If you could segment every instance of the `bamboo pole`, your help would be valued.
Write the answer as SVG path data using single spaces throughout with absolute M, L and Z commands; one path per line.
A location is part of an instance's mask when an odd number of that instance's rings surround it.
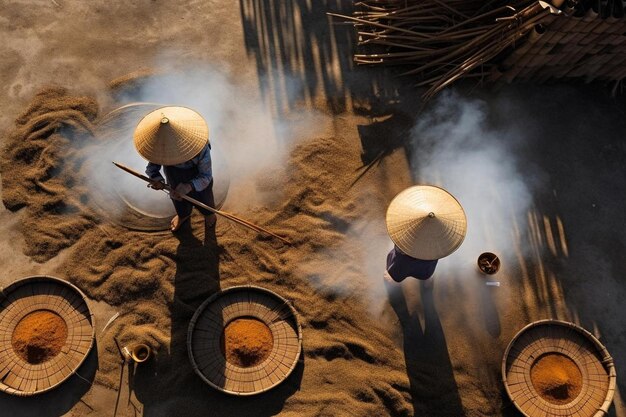
M 538 14 L 545 15 L 545 9 L 538 2 L 527 0 L 510 1 L 508 7 L 491 2 L 491 7 L 485 7 L 485 2 L 474 0 L 366 0 L 355 4 L 362 9 L 352 16 L 330 15 L 354 22 L 359 30 L 359 46 L 378 47 L 380 51 L 356 54 L 354 58 L 357 64 L 384 65 L 415 65 L 409 69 L 402 75 L 420 75 L 419 85 L 429 85 L 437 91 L 446 85 L 445 76 L 454 80 L 469 76 L 484 76 L 484 70 L 474 73 L 478 66 L 483 66 L 486 62 L 525 34 L 531 26 L 526 23 Z M 432 91 L 425 94 L 426 99 Z
M 354 4 L 359 9 L 351 16 L 329 14 L 354 23 L 359 32 L 359 46 L 364 49 L 353 56 L 357 64 L 380 65 L 401 65 L 405 67 L 401 75 L 417 77 L 415 85 L 429 87 L 424 96 L 425 102 L 450 84 L 467 77 L 484 77 L 487 70 L 494 69 L 488 77 L 489 81 L 500 80 L 530 79 L 541 82 L 557 77 L 585 76 L 589 79 L 622 75 L 622 69 L 613 64 L 626 52 L 617 49 L 626 44 L 624 13 L 622 3 L 568 2 L 552 3 L 533 0 L 513 0 L 506 2 L 494 0 L 364 0 Z M 515 51 L 502 62 L 489 66 L 508 49 Z M 532 29 L 539 22 L 548 29 L 542 37 Z
M 226 218 L 236 223 L 260 233 L 263 233 L 274 237 L 291 246 L 291 242 L 284 238 L 260 226 L 254 224 L 246 220 L 224 211 L 218 210 L 184 194 L 177 193 L 174 189 L 165 183 L 159 182 L 163 186 L 163 190 L 169 194 L 179 197 L 199 207 Z M 130 174 L 147 182 L 152 183 L 155 181 L 119 163 L 113 162 L 114 165 Z

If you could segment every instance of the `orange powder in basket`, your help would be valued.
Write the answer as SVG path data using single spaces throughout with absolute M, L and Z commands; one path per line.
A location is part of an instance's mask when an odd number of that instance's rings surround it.
M 569 403 L 577 397 L 582 388 L 582 375 L 576 363 L 566 356 L 558 353 L 548 353 L 540 357 L 533 365 L 531 369 L 531 381 L 537 391 L 543 399 L 551 403 L 560 405 Z
M 273 346 L 273 337 L 271 331 L 267 325 L 259 320 L 251 318 L 241 318 L 231 321 L 225 328 L 222 337 L 222 350 L 228 362 L 237 366 L 244 367 L 249 367 L 257 365 L 265 360 L 269 355 Z
M 51 311 L 47 310 L 37 310 L 27 315 L 19 321 L 12 335 L 12 344 L 13 348 L 18 355 L 27 362 L 33 364 L 39 364 L 51 359 L 57 355 L 65 344 L 67 339 L 68 331 L 67 325 L 63 318 Z

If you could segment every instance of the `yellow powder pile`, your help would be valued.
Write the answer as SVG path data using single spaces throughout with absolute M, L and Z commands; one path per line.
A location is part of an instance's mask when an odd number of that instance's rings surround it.
M 265 360 L 269 355 L 273 346 L 273 338 L 270 329 L 262 321 L 251 318 L 240 318 L 229 323 L 224 330 L 222 338 L 222 349 L 227 361 L 232 364 L 242 367 L 249 367 L 257 365 Z
M 533 365 L 531 369 L 531 380 L 534 387 L 543 399 L 551 403 L 560 405 L 569 403 L 577 397 L 582 388 L 582 375 L 577 365 L 571 359 L 564 355 L 556 353 L 550 353 L 541 356 Z
M 60 316 L 53 312 L 46 310 L 40 310 L 27 314 L 17 325 L 12 336 L 12 345 L 16 353 L 23 359 L 29 363 L 34 364 L 39 364 L 51 359 L 57 355 L 65 344 L 67 339 L 68 331 L 66 323 Z

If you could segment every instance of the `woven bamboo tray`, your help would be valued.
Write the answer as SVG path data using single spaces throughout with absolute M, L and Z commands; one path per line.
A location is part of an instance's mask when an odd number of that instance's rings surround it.
M 502 362 L 502 377 L 506 392 L 519 411 L 528 417 L 551 417 L 561 416 L 584 417 L 600 417 L 607 413 L 614 396 L 616 385 L 616 372 L 612 358 L 606 349 L 591 333 L 572 323 L 555 320 L 541 320 L 528 325 L 518 332 L 509 344 L 504 354 Z M 536 360 L 546 353 L 554 353 L 565 355 L 577 365 L 582 375 L 582 388 L 577 397 L 567 404 L 559 405 L 544 400 L 536 390 L 531 380 L 530 371 Z
M 74 374 L 86 358 L 94 343 L 95 336 L 94 319 L 84 295 L 77 287 L 61 279 L 48 276 L 33 276 L 16 281 L 0 292 L 0 390 L 10 394 L 21 396 L 29 396 L 45 392 L 58 386 Z M 12 338 L 15 328 L 22 318 L 37 310 L 46 310 L 54 312 L 64 320 L 68 329 L 66 344 L 56 356 L 42 363 L 32 364 L 21 358 L 13 349 Z
M 218 390 L 228 394 L 243 396 L 258 394 L 267 391 L 284 381 L 295 368 L 301 354 L 302 334 L 296 311 L 289 302 L 272 291 L 254 286 L 236 286 L 215 294 L 205 301 L 198 309 L 190 322 L 187 341 L 189 358 L 196 373 L 208 384 Z M 227 362 L 220 346 L 220 341 L 225 327 L 233 320 L 246 317 L 258 319 L 269 327 L 274 340 L 273 347 L 267 359 L 258 365 L 245 368 Z
M 167 195 L 147 188 L 140 179 L 131 176 L 112 166 L 110 158 L 97 157 L 88 162 L 93 164 L 92 172 L 106 172 L 110 177 L 103 183 L 101 188 L 111 188 L 104 192 L 92 194 L 92 201 L 94 208 L 115 223 L 132 230 L 150 231 L 169 230 L 170 221 L 175 213 L 174 208 Z M 100 119 L 96 128 L 96 136 L 104 143 L 109 143 L 105 153 L 116 156 L 114 160 L 143 173 L 147 163 L 136 152 L 132 143 L 133 133 L 139 121 L 149 112 L 164 106 L 164 104 L 140 102 L 136 102 L 119 107 L 109 112 Z M 214 177 L 213 191 L 217 210 L 222 207 L 227 197 L 230 184 L 230 177 L 228 164 L 218 141 L 211 138 L 211 153 Z M 129 182 L 136 183 L 136 189 L 123 186 Z M 127 138 L 128 142 L 120 141 L 120 138 Z M 153 203 L 155 198 L 159 200 L 158 204 Z M 109 187 L 115 183 L 118 187 Z

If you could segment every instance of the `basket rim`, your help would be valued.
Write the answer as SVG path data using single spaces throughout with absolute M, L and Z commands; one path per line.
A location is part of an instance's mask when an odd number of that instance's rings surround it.
M 91 352 L 95 343 L 95 327 L 96 327 L 94 314 L 89 304 L 89 300 L 80 288 L 68 281 L 64 279 L 49 275 L 41 274 L 29 276 L 15 280 L 6 287 L 0 288 L 0 297 L 3 298 L 8 294 L 25 285 L 34 283 L 47 281 L 68 287 L 80 295 L 87 308 L 91 325 L 91 332 L 90 343 L 87 352 L 71 372 L 66 375 L 63 379 L 52 385 L 43 389 L 34 391 L 22 391 L 9 387 L 0 382 L 0 391 L 13 395 L 26 397 L 41 394 L 49 391 L 57 387 L 62 384 L 75 374 L 85 361 Z
M 279 385 L 287 379 L 295 369 L 302 353 L 302 329 L 299 316 L 292 303 L 287 299 L 281 296 L 275 292 L 266 288 L 249 284 L 251 285 L 239 285 L 230 287 L 219 291 L 207 298 L 196 310 L 188 325 L 187 342 L 187 346 L 188 356 L 195 373 L 206 383 L 219 391 L 230 395 L 241 396 L 250 396 L 260 394 L 270 390 Z M 193 354 L 192 343 L 193 332 L 196 322 L 206 307 L 217 299 L 227 294 L 240 291 L 245 291 L 252 290 L 264 293 L 276 298 L 288 306 L 296 325 L 298 340 L 298 350 L 293 362 L 290 366 L 289 371 L 277 382 L 263 389 L 249 392 L 239 392 L 228 390 L 218 386 L 211 381 L 201 372 Z
M 518 411 L 527 417 L 532 417 L 524 412 L 512 397 L 507 381 L 506 370 L 507 359 L 510 351 L 515 342 L 527 331 L 532 328 L 547 325 L 558 325 L 572 329 L 580 333 L 590 341 L 598 351 L 602 358 L 602 363 L 607 371 L 609 380 L 606 396 L 601 406 L 598 410 L 606 414 L 613 400 L 617 381 L 614 360 L 604 345 L 590 332 L 577 324 L 567 321 L 555 319 L 542 319 L 530 323 L 525 326 L 516 333 L 507 346 L 504 352 L 501 363 L 501 376 L 507 395 Z

